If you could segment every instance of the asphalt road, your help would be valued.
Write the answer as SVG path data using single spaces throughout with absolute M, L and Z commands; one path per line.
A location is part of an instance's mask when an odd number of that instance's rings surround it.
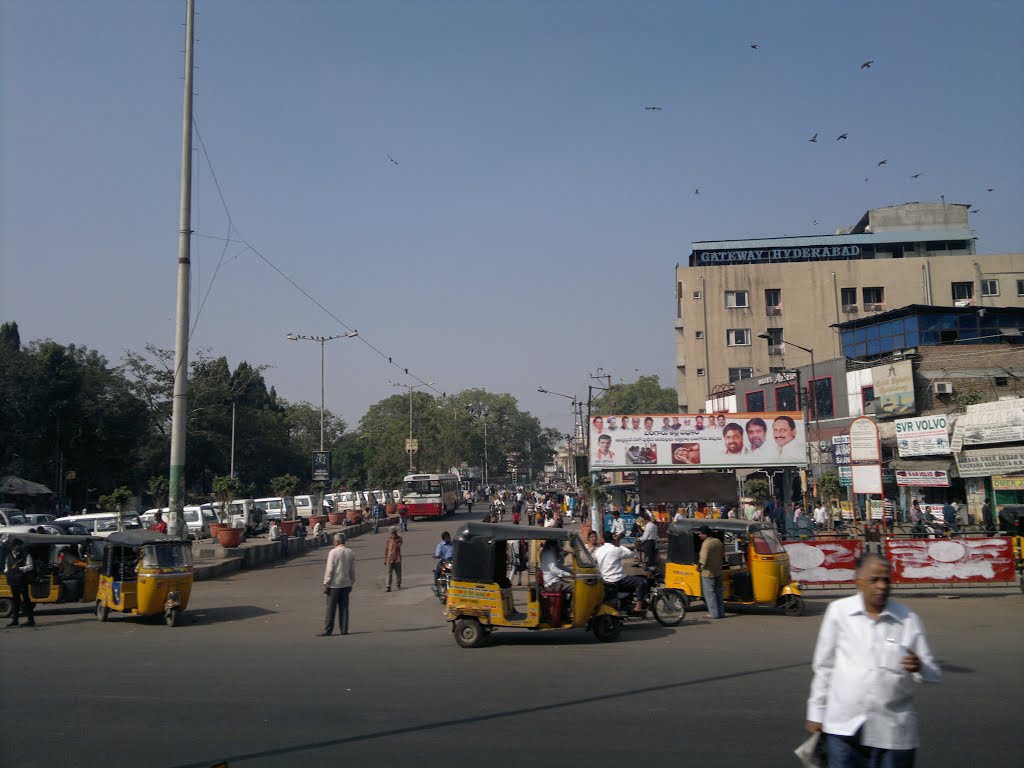
M 209 766 L 221 760 L 249 768 L 354 764 L 438 766 L 494 764 L 500 766 L 634 765 L 796 766 L 792 751 L 803 738 L 804 707 L 810 676 L 809 661 L 825 601 L 810 599 L 811 615 L 799 618 L 754 611 L 707 623 L 696 609 L 676 630 L 649 623 L 627 626 L 619 643 L 601 644 L 586 632 L 497 632 L 483 649 L 458 648 L 429 589 L 432 548 L 442 530 L 467 517 L 461 513 L 456 520 L 414 524 L 406 535 L 403 590 L 383 592 L 383 533 L 353 540 L 359 563 L 350 636 L 319 638 L 324 601 L 319 589 L 326 549 L 278 565 L 197 584 L 184 625 L 174 628 L 121 616 L 101 625 L 88 609 L 40 609 L 37 629 L 0 629 L 0 763 L 4 766 Z M 1021 766 L 1018 726 L 1024 683 L 1024 597 L 1017 597 L 913 598 L 905 600 L 921 615 L 946 674 L 943 684 L 918 688 L 917 697 L 924 741 L 919 766 Z

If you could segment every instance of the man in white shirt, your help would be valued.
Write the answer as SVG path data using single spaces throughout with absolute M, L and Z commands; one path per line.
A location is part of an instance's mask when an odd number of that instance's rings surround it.
M 619 544 L 620 539 L 618 535 L 612 534 L 609 540 L 594 551 L 593 555 L 604 583 L 621 591 L 630 591 L 635 594 L 639 610 L 646 610 L 647 581 L 639 576 L 626 576 L 622 562 L 633 555 L 633 551 Z
M 826 510 L 823 502 L 819 501 L 814 507 L 813 518 L 815 525 L 821 528 L 825 528 L 827 525 L 828 519 Z
M 612 511 L 612 518 L 609 529 L 612 536 L 617 536 L 621 538 L 625 532 L 625 522 L 622 520 L 618 511 Z
M 323 581 L 323 591 L 327 597 L 324 629 L 318 636 L 330 636 L 333 632 L 335 613 L 337 613 L 340 634 L 347 635 L 349 618 L 349 597 L 355 582 L 355 554 L 345 546 L 346 539 L 343 533 L 335 533 L 333 539 L 334 547 L 328 555 Z
M 645 512 L 645 521 L 642 533 L 638 541 L 637 548 L 642 552 L 644 564 L 650 567 L 655 567 L 658 563 L 657 547 L 658 535 L 658 527 L 656 522 L 649 516 L 650 512 Z
M 807 731 L 825 734 L 830 766 L 907 768 L 913 765 L 919 739 L 916 714 L 912 702 L 911 682 L 939 682 L 942 674 L 929 648 L 920 618 L 904 606 L 888 601 L 890 586 L 890 565 L 883 557 L 873 553 L 863 556 L 856 571 L 858 594 L 830 603 L 821 625 L 812 663 L 814 674 L 807 706 Z
M 549 540 L 544 543 L 540 556 L 540 568 L 543 578 L 543 588 L 547 591 L 569 591 L 573 585 L 573 572 L 563 569 L 561 555 L 557 541 Z
M 788 416 L 778 416 L 773 422 L 773 437 L 777 453 L 777 459 L 788 461 L 802 461 L 807 459 L 804 453 L 796 439 L 797 435 L 795 420 Z

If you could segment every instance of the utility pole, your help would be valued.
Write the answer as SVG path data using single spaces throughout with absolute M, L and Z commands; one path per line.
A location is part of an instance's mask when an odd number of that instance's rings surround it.
M 180 193 L 178 269 L 174 382 L 173 391 L 169 483 L 169 533 L 180 538 L 185 538 L 187 534 L 183 513 L 185 476 L 188 378 L 188 350 L 190 318 L 190 277 L 192 121 L 194 13 L 194 0 L 187 0 L 181 170 Z
M 433 382 L 427 382 L 415 385 L 393 382 L 389 380 L 388 383 L 394 386 L 407 388 L 409 392 L 409 436 L 407 446 L 407 452 L 409 455 L 409 469 L 411 474 L 414 470 L 414 455 L 419 452 L 412 449 L 413 442 L 413 393 L 415 389 L 422 387 L 429 387 L 433 385 Z
M 357 329 L 348 333 L 329 336 L 313 336 L 290 333 L 285 337 L 290 341 L 303 340 L 309 340 L 319 342 L 321 349 L 321 396 L 320 419 L 320 451 L 324 450 L 325 387 L 324 366 L 324 347 L 326 341 L 342 338 L 352 338 L 359 335 Z
M 229 476 L 233 478 L 235 474 L 234 466 L 235 454 L 236 415 L 236 403 L 233 399 L 232 404 L 232 416 L 231 439 L 230 467 L 229 472 Z

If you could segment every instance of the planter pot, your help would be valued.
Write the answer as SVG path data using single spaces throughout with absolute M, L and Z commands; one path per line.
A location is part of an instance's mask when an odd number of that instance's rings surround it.
M 240 545 L 244 537 L 244 528 L 232 528 L 220 525 L 217 534 L 217 538 L 221 546 L 225 548 L 234 548 Z
M 389 517 L 395 515 L 397 512 L 397 504 L 385 504 L 385 512 Z
M 311 529 L 318 523 L 321 523 L 326 525 L 329 519 L 329 516 L 312 516 L 308 518 L 307 527 Z
M 362 516 L 361 510 L 352 509 L 346 511 L 346 518 L 350 525 L 359 522 Z
M 288 536 L 294 536 L 295 530 L 298 524 L 299 520 L 283 520 L 279 523 L 282 533 Z
M 210 534 L 212 538 L 217 538 L 220 530 L 228 528 L 225 524 L 219 523 L 213 523 L 209 525 Z
M 328 519 L 331 525 L 339 525 L 343 523 L 345 519 L 345 512 L 330 512 L 328 515 Z

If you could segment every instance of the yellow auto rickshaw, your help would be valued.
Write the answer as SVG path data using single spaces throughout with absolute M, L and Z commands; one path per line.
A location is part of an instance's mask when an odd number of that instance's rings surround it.
M 86 535 L 56 535 L 32 533 L 16 533 L 0 535 L 0 563 L 5 562 L 11 543 L 21 541 L 25 553 L 32 557 L 33 566 L 28 585 L 31 601 L 36 604 L 92 603 L 96 598 L 103 541 Z M 5 575 L 0 574 L 0 618 L 11 617 L 13 606 L 12 594 Z
M 790 617 L 804 614 L 805 606 L 798 582 L 791 580 L 789 558 L 774 529 L 768 524 L 738 520 L 684 519 L 669 526 L 667 560 L 665 566 L 665 591 L 675 590 L 682 594 L 686 608 L 692 599 L 702 600 L 699 560 L 701 541 L 697 533 L 701 525 L 708 525 L 712 535 L 724 541 L 725 565 L 722 576 L 723 597 L 725 602 L 734 606 L 744 605 L 779 607 Z
M 173 627 L 177 624 L 181 612 L 187 608 L 193 581 L 191 542 L 149 530 L 129 530 L 110 534 L 105 541 L 105 548 L 96 600 L 96 614 L 100 621 L 106 621 L 111 610 L 139 616 L 163 615 L 166 625 Z
M 461 527 L 453 538 L 454 553 L 452 574 L 446 602 L 446 620 L 451 622 L 456 642 L 463 648 L 479 647 L 498 627 L 544 630 L 584 628 L 593 631 L 599 641 L 608 642 L 618 639 L 623 622 L 616 608 L 604 603 L 605 589 L 596 564 L 579 536 L 565 529 L 471 522 Z M 562 569 L 572 572 L 572 585 L 567 589 L 555 589 L 553 585 L 545 585 L 539 564 L 541 551 L 545 545 L 556 548 L 562 559 Z M 526 554 L 525 589 L 513 590 L 509 577 L 509 542 Z M 525 604 L 517 605 L 516 598 L 525 598 Z

